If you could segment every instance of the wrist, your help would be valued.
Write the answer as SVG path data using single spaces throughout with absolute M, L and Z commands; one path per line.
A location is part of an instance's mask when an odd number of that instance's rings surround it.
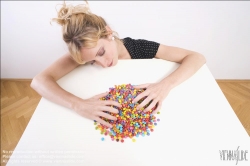
M 80 98 L 76 97 L 78 98 L 73 99 L 71 103 L 71 107 L 70 108 L 75 111 L 78 112 L 79 112 L 79 109 L 80 111 L 83 106 L 84 100 Z
M 166 86 L 166 89 L 170 90 L 174 88 L 176 86 L 174 81 L 169 77 L 164 78 L 161 82 L 162 83 L 165 88 Z

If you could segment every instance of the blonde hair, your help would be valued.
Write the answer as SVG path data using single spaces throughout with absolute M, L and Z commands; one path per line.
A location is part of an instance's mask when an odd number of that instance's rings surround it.
M 87 4 L 82 4 L 75 6 L 70 5 L 66 5 L 65 0 L 62 5 L 63 5 L 59 11 L 58 12 L 58 18 L 53 18 L 52 21 L 54 21 L 63 27 L 62 28 L 63 40 L 65 41 L 68 47 L 70 53 L 72 57 L 76 62 L 80 64 L 86 63 L 82 60 L 81 55 L 81 48 L 83 47 L 88 48 L 92 48 L 96 46 L 99 39 L 101 38 L 105 38 L 110 34 L 111 34 L 106 28 L 107 24 L 105 20 L 101 17 L 94 14 L 90 11 L 88 2 L 85 0 Z M 119 39 L 117 33 L 113 31 L 115 39 Z

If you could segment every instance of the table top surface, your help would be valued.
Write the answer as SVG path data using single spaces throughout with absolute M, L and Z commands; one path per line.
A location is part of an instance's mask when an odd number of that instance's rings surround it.
M 42 98 L 35 111 L 27 127 L 13 153 L 7 165 L 9 166 L 16 165 L 20 166 L 35 165 L 57 166 L 68 165 L 74 166 L 82 165 L 93 166 L 100 165 L 111 166 L 119 164 L 119 166 L 139 166 L 166 165 L 234 165 L 249 165 L 250 138 L 220 89 L 208 68 L 205 64 L 191 77 L 170 91 L 163 103 L 159 114 L 155 114 L 160 121 L 150 136 L 136 138 L 136 142 L 132 142 L 131 138 L 126 138 L 124 143 L 112 141 L 109 136 L 101 135 L 99 130 L 95 130 L 95 126 L 93 121 L 82 117 L 73 111 Z M 141 60 L 119 60 L 118 65 L 108 68 L 102 68 L 97 66 L 87 65 L 80 66 L 59 80 L 58 83 L 61 87 L 77 96 L 85 99 L 104 92 L 108 91 L 110 87 L 122 84 L 130 84 L 135 85 L 158 82 L 174 71 L 180 65 L 176 63 L 158 59 L 145 59 Z M 246 160 L 235 159 L 230 161 L 226 158 L 226 152 L 237 150 L 245 155 Z M 105 141 L 100 141 L 103 136 Z

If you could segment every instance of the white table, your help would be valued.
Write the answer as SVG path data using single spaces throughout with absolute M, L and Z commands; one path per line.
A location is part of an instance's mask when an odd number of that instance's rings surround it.
M 250 138 L 226 99 L 206 65 L 204 65 L 196 74 L 172 90 L 164 101 L 161 110 L 161 114 L 155 115 L 161 120 L 155 128 L 154 132 L 149 136 L 136 138 L 136 142 L 126 138 L 124 143 L 111 141 L 110 137 L 106 136 L 105 141 L 101 141 L 102 136 L 99 130 L 95 130 L 94 121 L 83 118 L 71 110 L 58 105 L 42 98 L 9 161 L 8 166 L 27 166 L 31 165 L 38 166 L 83 166 L 133 166 L 190 165 L 194 166 L 209 165 L 236 165 L 236 160 L 226 161 L 221 160 L 220 152 L 223 150 L 235 150 L 244 151 L 246 159 L 242 161 L 238 161 L 237 165 L 241 166 L 245 165 L 249 166 L 250 154 Z M 120 60 L 116 66 L 109 68 L 103 68 L 96 66 L 86 65 L 79 67 L 59 80 L 58 83 L 66 90 L 82 98 L 88 98 L 106 91 L 115 85 L 132 83 L 131 84 L 135 85 L 159 81 L 176 69 L 178 64 L 158 59 L 147 59 L 143 60 Z

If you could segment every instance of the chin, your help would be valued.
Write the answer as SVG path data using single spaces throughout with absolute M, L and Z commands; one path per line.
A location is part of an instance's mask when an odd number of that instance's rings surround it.
M 118 62 L 118 60 L 116 60 L 113 62 L 113 66 L 115 66 Z

